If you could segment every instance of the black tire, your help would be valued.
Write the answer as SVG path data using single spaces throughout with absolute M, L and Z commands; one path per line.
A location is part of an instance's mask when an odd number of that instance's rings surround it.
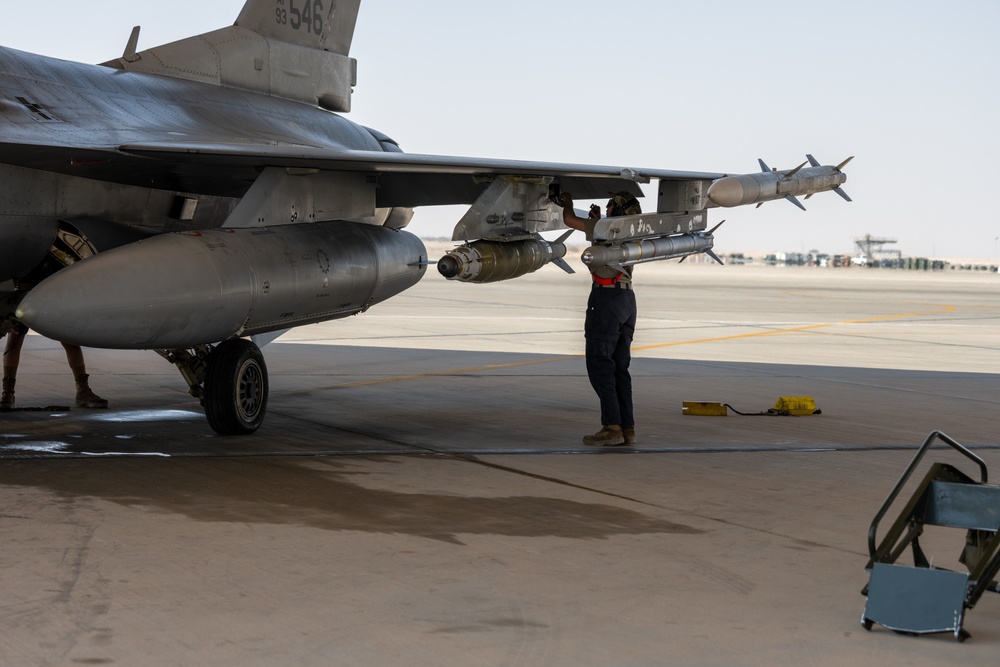
M 223 342 L 214 349 L 208 360 L 204 385 L 204 405 L 208 421 L 212 429 L 220 435 L 244 435 L 254 433 L 264 421 L 268 396 L 268 377 L 265 362 L 259 348 L 250 340 L 237 339 Z

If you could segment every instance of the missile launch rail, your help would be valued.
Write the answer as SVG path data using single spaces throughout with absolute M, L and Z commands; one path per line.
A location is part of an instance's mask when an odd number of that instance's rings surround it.
M 707 229 L 708 217 L 706 209 L 689 213 L 650 213 L 604 218 L 596 224 L 594 232 L 594 241 L 598 243 L 619 243 L 625 241 L 638 241 L 651 238 L 699 232 Z

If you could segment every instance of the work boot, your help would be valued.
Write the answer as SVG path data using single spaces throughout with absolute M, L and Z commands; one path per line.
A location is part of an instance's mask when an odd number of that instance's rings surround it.
M 624 428 L 622 429 L 624 440 L 624 445 L 632 445 L 636 443 L 636 437 L 634 428 Z
M 583 436 L 583 443 L 588 446 L 621 446 L 626 444 L 621 426 L 619 425 L 604 425 L 600 431 L 593 435 Z
M 2 394 L 0 394 L 0 412 L 14 411 L 14 392 L 15 378 L 5 378 L 2 379 Z
M 89 386 L 89 375 L 85 375 L 77 376 L 76 383 L 76 405 L 81 408 L 98 409 L 104 409 L 108 407 L 108 401 L 96 395 Z

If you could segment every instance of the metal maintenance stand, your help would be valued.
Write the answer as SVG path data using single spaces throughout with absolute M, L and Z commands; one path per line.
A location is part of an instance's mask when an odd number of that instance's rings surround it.
M 986 590 L 1000 591 L 994 579 L 1000 567 L 1000 487 L 987 484 L 986 464 L 968 449 L 941 432 L 935 431 L 929 435 L 872 521 L 868 539 L 871 558 L 866 567 L 870 574 L 869 583 L 862 592 L 868 599 L 861 622 L 867 631 L 876 623 L 899 633 L 914 634 L 952 632 L 959 642 L 971 636 L 962 627 L 966 610 L 973 608 Z M 878 525 L 929 448 L 938 438 L 978 465 L 981 479 L 977 482 L 952 466 L 944 463 L 933 464 L 907 505 L 876 548 L 876 534 Z M 926 524 L 967 530 L 965 544 L 959 561 L 969 569 L 968 574 L 934 568 L 918 542 Z M 911 548 L 914 561 L 913 567 L 895 564 L 907 548 Z

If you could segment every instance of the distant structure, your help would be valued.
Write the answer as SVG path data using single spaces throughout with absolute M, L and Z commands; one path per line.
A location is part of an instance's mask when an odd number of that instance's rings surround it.
M 858 263 L 868 266 L 876 266 L 879 260 L 883 258 L 887 255 L 893 256 L 897 263 L 902 261 L 901 251 L 897 249 L 892 249 L 886 250 L 884 246 L 897 243 L 896 239 L 872 237 L 869 233 L 864 236 L 854 240 L 855 245 L 859 252 Z

